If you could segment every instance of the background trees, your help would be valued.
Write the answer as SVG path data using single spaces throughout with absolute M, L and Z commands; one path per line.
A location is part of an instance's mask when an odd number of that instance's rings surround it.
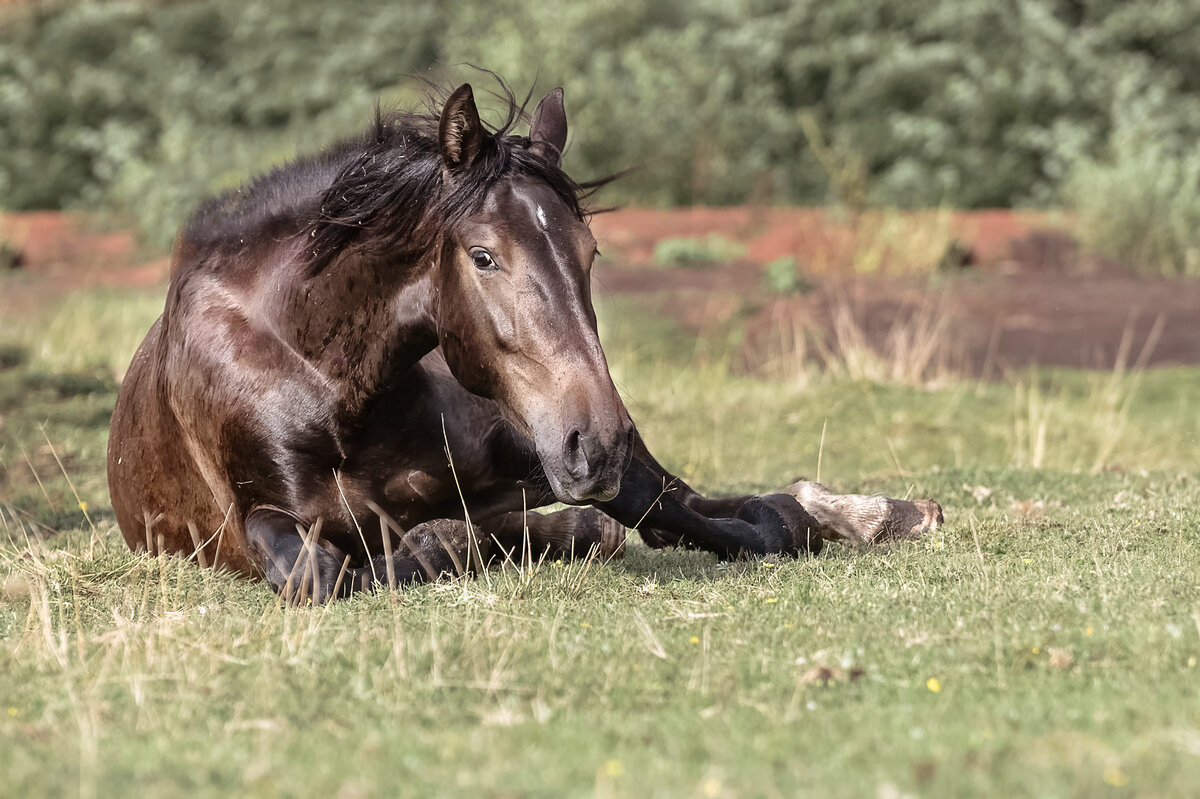
M 606 196 L 629 203 L 846 202 L 914 206 L 1085 205 L 1104 194 L 1104 217 L 1132 212 L 1113 205 L 1113 194 L 1136 194 L 1145 208 L 1167 207 L 1183 228 L 1200 212 L 1196 188 L 1200 123 L 1200 5 L 1184 0 L 1134 4 L 1111 0 L 615 0 L 605 2 L 474 0 L 439 6 L 420 0 L 325 3 L 318 0 L 194 0 L 181 3 L 67 3 L 24 8 L 0 20 L 0 206 L 11 208 L 97 206 L 133 211 L 151 238 L 164 241 L 198 198 L 271 163 L 362 128 L 376 99 L 402 105 L 415 99 L 409 74 L 472 80 L 483 89 L 489 80 L 462 67 L 468 63 L 493 68 L 519 90 L 565 85 L 573 123 L 567 166 L 580 177 L 635 169 Z

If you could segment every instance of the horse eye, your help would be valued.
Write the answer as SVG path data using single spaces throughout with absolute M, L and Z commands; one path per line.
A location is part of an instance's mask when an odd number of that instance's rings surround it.
M 470 256 L 475 267 L 480 270 L 493 270 L 499 268 L 490 253 L 481 248 L 473 248 L 470 252 Z

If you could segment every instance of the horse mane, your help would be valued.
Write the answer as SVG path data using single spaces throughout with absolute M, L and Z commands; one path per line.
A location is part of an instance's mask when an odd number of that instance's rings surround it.
M 581 221 L 591 213 L 586 203 L 591 194 L 617 176 L 577 183 L 563 169 L 529 150 L 530 138 L 510 133 L 515 124 L 525 119 L 529 95 L 521 103 L 498 76 L 500 91 L 496 96 L 506 105 L 505 120 L 495 129 L 485 124 L 485 136 L 477 157 L 446 180 L 438 139 L 440 110 L 449 91 L 430 87 L 421 110 L 383 112 L 377 105 L 373 127 L 363 135 L 345 140 L 319 155 L 297 159 L 205 203 L 191 218 L 182 232 L 189 243 L 202 249 L 239 248 L 264 235 L 307 234 L 303 266 L 309 277 L 318 274 L 348 248 L 358 245 L 384 249 L 400 259 L 419 257 L 436 247 L 443 231 L 480 208 L 490 189 L 505 175 L 525 176 L 549 186 Z

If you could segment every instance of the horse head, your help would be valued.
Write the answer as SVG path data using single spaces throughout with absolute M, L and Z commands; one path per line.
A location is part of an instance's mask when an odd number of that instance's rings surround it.
M 631 455 L 632 423 L 612 380 L 598 336 L 590 288 L 591 268 L 598 249 L 584 216 L 556 184 L 562 154 L 568 132 L 561 88 L 548 93 L 535 110 L 528 139 L 503 151 L 508 165 L 444 236 L 432 275 L 435 300 L 432 311 L 445 359 L 453 375 L 470 391 L 498 402 L 508 418 L 532 440 L 556 498 L 566 503 L 613 499 Z M 481 124 L 470 85 L 464 84 L 451 95 L 442 110 L 438 138 L 446 186 L 470 186 L 476 161 L 495 154 L 501 145 Z

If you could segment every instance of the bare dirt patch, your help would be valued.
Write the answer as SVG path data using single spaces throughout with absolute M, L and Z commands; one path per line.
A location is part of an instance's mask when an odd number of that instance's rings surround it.
M 878 351 L 901 326 L 913 327 L 922 314 L 933 317 L 943 314 L 939 358 L 952 371 L 987 377 L 1035 364 L 1109 370 L 1118 362 L 1155 366 L 1200 364 L 1200 282 L 1096 275 L 1087 276 L 1032 272 L 1018 275 L 980 274 L 935 284 L 873 280 L 827 283 L 808 295 L 768 300 L 748 319 L 744 353 L 747 366 L 754 370 L 781 331 L 800 325 L 817 336 L 834 329 L 837 314 L 848 314 L 864 338 Z
M 1039 364 L 1111 370 L 1125 348 L 1130 365 L 1145 350 L 1145 365 L 1200 364 L 1200 280 L 1133 277 L 1119 265 L 1084 255 L 1069 231 L 1070 220 L 1061 214 L 1000 211 L 954 212 L 918 223 L 936 226 L 943 238 L 961 248 L 963 268 L 917 275 L 903 268 L 889 273 L 888 263 L 907 265 L 904 252 L 885 252 L 889 246 L 911 240 L 893 231 L 881 245 L 881 224 L 859 225 L 822 209 L 706 209 L 626 210 L 597 216 L 592 225 L 604 250 L 607 245 L 617 255 L 597 268 L 599 293 L 640 295 L 655 308 L 700 331 L 745 317 L 744 365 L 753 372 L 794 343 L 799 330 L 828 341 L 838 315 L 850 318 L 867 342 L 880 349 L 897 328 L 925 311 L 947 315 L 941 359 L 959 371 L 976 375 Z M 747 253 L 740 262 L 702 268 L 663 268 L 653 262 L 655 244 L 665 238 L 701 236 L 714 233 L 745 244 Z M 808 293 L 780 297 L 764 288 L 764 266 L 774 259 L 792 257 L 813 286 Z M 879 274 L 857 274 L 864 252 L 884 252 L 867 262 L 880 268 Z

